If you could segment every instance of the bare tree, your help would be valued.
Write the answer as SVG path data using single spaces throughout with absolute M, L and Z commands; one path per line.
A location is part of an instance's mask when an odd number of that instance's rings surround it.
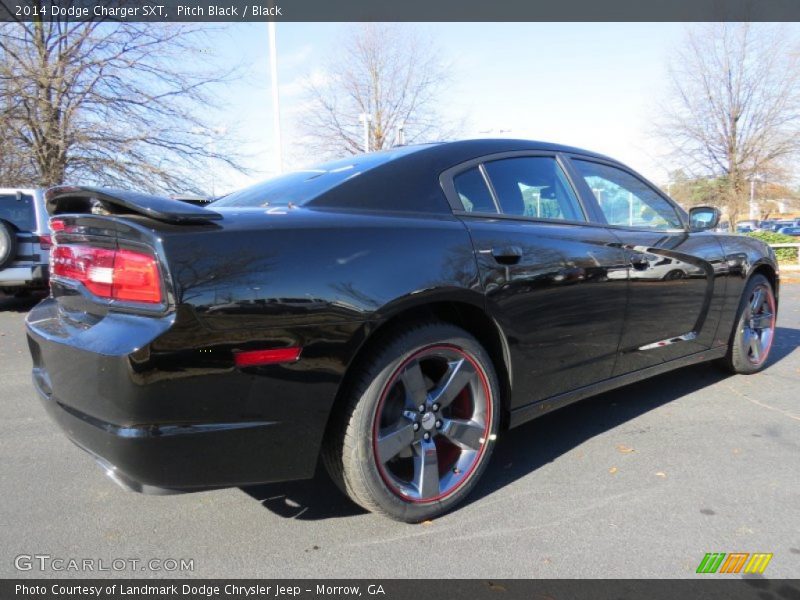
M 301 125 L 306 137 L 307 145 L 321 155 L 355 154 L 365 151 L 363 114 L 369 117 L 369 150 L 381 150 L 401 141 L 409 142 L 439 139 L 450 136 L 455 126 L 439 112 L 439 95 L 447 81 L 447 68 L 431 41 L 407 26 L 368 23 L 351 30 L 341 45 L 341 51 L 332 55 L 326 69 L 320 77 L 310 77 L 307 86 L 307 107 L 301 117 Z
M 176 24 L 41 21 L 0 24 L 0 136 L 28 161 L 30 183 L 47 186 L 80 181 L 112 186 L 129 186 L 148 191 L 199 191 L 195 174 L 207 172 L 211 164 L 240 170 L 237 157 L 223 141 L 214 140 L 215 128 L 205 121 L 213 105 L 211 87 L 226 80 L 226 74 L 207 68 L 207 61 L 197 60 L 203 51 L 203 31 L 192 25 Z M 0 162 L 2 180 L 16 175 Z
M 777 177 L 784 172 L 788 159 L 800 152 L 800 47 L 784 27 L 752 24 L 723 23 L 698 25 L 687 31 L 683 46 L 675 54 L 670 66 L 670 93 L 659 127 L 660 134 L 673 149 L 682 166 L 695 176 L 707 177 L 719 184 L 719 197 L 726 206 L 732 229 L 739 216 L 747 212 L 751 178 L 772 174 Z

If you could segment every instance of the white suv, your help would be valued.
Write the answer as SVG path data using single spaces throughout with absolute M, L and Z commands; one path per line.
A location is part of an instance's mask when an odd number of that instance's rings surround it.
M 0 293 L 15 294 L 32 289 L 44 288 L 48 285 L 49 255 L 51 240 L 43 189 L 0 188 Z

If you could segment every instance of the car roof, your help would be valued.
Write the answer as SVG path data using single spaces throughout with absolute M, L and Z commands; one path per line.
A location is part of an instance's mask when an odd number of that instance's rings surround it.
M 450 156 L 454 158 L 461 158 L 460 162 L 485 155 L 497 153 L 529 150 L 534 151 L 555 152 L 584 155 L 611 161 L 619 162 L 609 157 L 589 150 L 571 146 L 542 141 L 507 138 L 479 138 L 454 141 L 436 142 L 423 144 L 409 145 L 408 148 L 416 148 L 418 153 L 423 153 L 427 156 Z M 400 156 L 395 160 L 401 160 L 404 156 Z
M 621 163 L 603 155 L 574 147 L 539 141 L 504 139 L 475 139 L 394 147 L 380 152 L 371 153 L 355 159 L 363 161 L 373 157 L 375 164 L 355 177 L 346 180 L 308 201 L 308 206 L 357 209 L 393 207 L 406 210 L 449 214 L 451 210 L 434 174 L 439 174 L 454 166 L 489 155 L 520 151 L 561 152 L 603 159 L 616 164 Z M 391 159 L 379 160 L 392 153 Z

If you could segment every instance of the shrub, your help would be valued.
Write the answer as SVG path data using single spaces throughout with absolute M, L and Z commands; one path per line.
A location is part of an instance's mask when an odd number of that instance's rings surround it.
M 800 242 L 799 238 L 771 231 L 755 231 L 747 234 L 749 236 L 763 241 L 768 244 L 795 243 Z M 798 248 L 775 248 L 776 256 L 779 262 L 788 263 L 798 263 Z

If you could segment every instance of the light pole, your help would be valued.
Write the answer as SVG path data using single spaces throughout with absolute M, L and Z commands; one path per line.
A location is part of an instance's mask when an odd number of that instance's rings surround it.
M 216 157 L 217 149 L 216 138 L 227 135 L 227 127 L 218 125 L 210 128 L 200 128 L 196 127 L 191 130 L 196 135 L 205 135 L 210 137 L 210 144 L 209 144 L 212 156 L 212 162 Z M 216 191 L 215 187 L 216 179 L 216 167 L 213 163 L 210 165 L 211 183 L 211 197 L 216 199 Z
M 268 22 L 271 85 L 273 112 L 274 148 L 275 158 L 274 168 L 277 174 L 281 173 L 283 169 L 282 148 L 280 112 L 280 104 L 278 83 L 277 62 L 276 37 L 276 28 L 274 19 Z
M 367 153 L 370 151 L 370 123 L 372 119 L 371 115 L 367 113 L 361 113 L 359 116 L 359 122 L 363 123 L 364 133 L 364 152 Z
M 755 201 L 755 187 L 756 181 L 763 181 L 763 176 L 757 173 L 753 173 L 749 178 L 750 182 L 750 190 L 749 211 L 749 215 L 750 219 L 758 219 L 758 212 L 757 207 Z

